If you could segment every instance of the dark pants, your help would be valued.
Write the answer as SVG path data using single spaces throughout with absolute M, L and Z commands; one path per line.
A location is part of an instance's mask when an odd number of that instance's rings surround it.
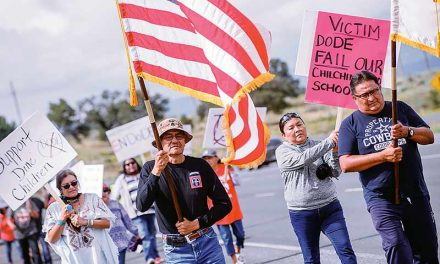
M 125 258 L 127 249 L 126 249 L 119 251 L 118 259 L 119 263 L 120 264 L 125 264 Z
M 375 227 L 382 239 L 382 244 L 388 263 L 397 263 L 401 264 L 410 263 L 421 263 L 438 264 L 438 244 L 436 227 L 434 217 L 428 196 L 409 199 L 402 199 L 400 205 L 396 205 L 392 202 L 382 199 L 375 200 L 367 205 Z
M 32 263 L 37 264 L 42 264 L 42 260 L 40 254 L 38 246 L 38 242 L 39 236 L 38 234 L 34 234 L 23 239 L 20 239 L 19 242 L 20 245 L 22 250 L 24 262 L 26 264 L 30 264 L 31 262 L 29 254 L 29 248 L 31 249 L 32 253 Z
M 41 233 L 40 237 L 39 238 L 39 242 L 41 246 L 43 254 L 44 263 L 47 264 L 52 264 L 52 261 L 51 254 L 49 246 L 45 240 L 46 234 L 47 233 Z
M 320 263 L 319 242 L 320 232 L 322 231 L 329 239 L 333 245 L 339 258 L 342 263 L 357 263 L 356 257 L 351 245 L 348 232 L 343 214 L 342 208 L 339 201 L 336 200 L 325 206 L 317 209 L 309 210 L 289 210 L 291 223 L 296 234 L 303 254 L 304 263 Z
M 12 263 L 12 251 L 13 241 L 4 241 L 5 245 L 6 254 L 7 262 L 8 263 Z

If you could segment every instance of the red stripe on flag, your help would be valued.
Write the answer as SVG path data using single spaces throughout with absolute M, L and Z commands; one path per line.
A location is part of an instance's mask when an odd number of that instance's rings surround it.
M 230 164 L 237 164 L 235 165 L 247 164 L 260 158 L 263 154 L 265 150 L 264 129 L 264 127 L 261 118 L 257 118 L 257 125 L 258 131 L 252 131 L 252 133 L 258 133 L 258 137 L 259 137 L 258 143 L 255 149 L 250 153 L 241 159 L 235 159 L 230 162 Z M 236 148 L 236 150 L 238 149 L 240 148 Z
M 139 6 L 131 4 L 119 4 L 121 16 L 123 18 L 128 18 L 142 20 L 157 25 L 177 28 L 189 31 L 195 33 L 194 28 L 189 20 L 181 16 L 174 13 L 156 9 L 146 8 Z
M 135 32 L 127 32 L 126 35 L 129 46 L 135 46 L 157 51 L 169 57 L 185 60 L 199 62 L 203 63 L 208 64 L 208 61 L 202 49 L 194 46 L 163 41 L 149 35 L 146 35 Z
M 221 29 L 209 21 L 204 17 L 198 14 L 186 6 L 179 2 L 179 5 L 185 14 L 192 22 L 197 32 L 199 33 L 235 58 L 249 73 L 253 78 L 257 77 L 261 74 L 246 51 L 237 41 L 227 34 Z
M 244 125 L 244 126 L 242 130 L 238 135 L 233 138 L 234 146 L 236 150 L 240 148 L 247 143 L 251 136 L 251 133 L 249 125 L 249 117 L 248 119 L 249 113 L 248 102 L 248 98 L 249 97 L 245 96 L 238 102 L 238 114 L 242 120 Z M 231 107 L 232 111 L 235 108 Z
M 220 69 L 216 67 L 216 66 L 209 62 L 209 66 L 210 66 L 213 73 L 216 78 L 218 85 L 222 91 L 232 98 L 234 97 L 237 92 L 242 86 L 234 79 L 229 75 L 225 73 Z
M 267 71 L 269 68 L 269 63 L 268 54 L 267 50 L 266 45 L 260 33 L 255 25 L 243 14 L 236 8 L 227 1 L 221 0 L 209 0 L 210 4 L 211 3 L 221 10 L 231 18 L 237 24 L 241 27 L 243 31 L 247 34 L 254 45 Z
M 159 66 L 152 65 L 147 63 L 143 61 L 134 61 L 133 63 L 136 73 L 145 72 L 151 75 L 171 82 L 179 85 L 185 87 L 201 92 L 213 95 L 219 97 L 218 89 L 217 88 L 217 84 L 203 79 L 181 75 L 170 71 Z M 202 90 L 198 87 L 203 87 L 203 90 Z

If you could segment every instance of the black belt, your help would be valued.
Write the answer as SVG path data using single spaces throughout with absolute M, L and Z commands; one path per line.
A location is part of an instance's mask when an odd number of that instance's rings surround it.
M 204 228 L 196 231 L 194 231 L 189 234 L 185 236 L 183 236 L 179 234 L 163 234 L 162 237 L 163 241 L 168 245 L 177 247 L 181 247 L 184 246 L 202 236 L 210 231 L 210 229 L 208 228 Z

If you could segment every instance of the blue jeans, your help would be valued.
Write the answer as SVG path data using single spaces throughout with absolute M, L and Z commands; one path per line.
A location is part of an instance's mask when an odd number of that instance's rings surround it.
M 339 201 L 335 200 L 329 204 L 320 208 L 311 210 L 289 210 L 290 217 L 292 226 L 297 237 L 303 254 L 304 263 L 320 263 L 319 240 L 321 230 L 330 240 L 342 264 L 343 263 L 357 263 L 356 257 L 352 248 L 349 237 L 342 208 Z
M 12 263 L 12 245 L 14 241 L 4 241 L 5 245 L 5 247 L 7 263 Z
M 244 244 L 245 234 L 242 222 L 242 220 L 238 220 L 228 225 L 217 225 L 220 235 L 225 245 L 226 249 L 228 255 L 231 256 L 235 254 L 235 249 L 234 247 L 232 234 L 230 228 L 231 226 L 232 230 L 232 231 L 236 238 L 236 243 L 237 247 L 243 248 Z
M 166 244 L 166 241 L 164 241 L 164 251 L 167 264 L 226 264 L 224 257 L 222 249 L 218 241 L 216 234 L 210 226 L 208 233 L 197 239 L 191 243 L 181 247 L 177 247 Z
M 140 238 L 141 236 L 142 242 L 143 250 L 146 262 L 150 258 L 154 259 L 160 256 L 159 255 L 157 250 L 156 239 L 155 214 L 146 214 L 138 216 L 132 219 L 133 223 L 137 226 L 139 233 Z
M 41 233 L 40 235 L 39 242 L 42 248 L 43 254 L 44 263 L 47 264 L 51 264 L 52 262 L 51 254 L 49 246 L 45 240 L 46 233 Z
M 375 227 L 382 239 L 382 244 L 388 263 L 397 263 L 402 264 L 411 263 L 428 263 L 439 264 L 438 253 L 438 243 L 436 227 L 429 196 L 413 198 L 409 200 L 402 198 L 399 206 L 392 202 L 382 199 L 378 199 L 373 201 L 368 204 L 368 209 L 370 213 Z
M 122 249 L 124 250 L 119 251 L 118 259 L 119 263 L 117 264 L 125 264 L 125 258 L 127 249 Z

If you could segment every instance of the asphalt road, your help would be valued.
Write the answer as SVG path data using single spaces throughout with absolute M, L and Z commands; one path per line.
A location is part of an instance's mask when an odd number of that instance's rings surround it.
M 248 263 L 303 263 L 300 248 L 291 226 L 283 196 L 283 184 L 275 163 L 257 170 L 241 171 L 241 186 L 237 187 L 241 206 L 244 214 L 244 224 L 246 235 L 245 247 L 243 251 Z M 342 174 L 336 183 L 338 190 L 338 195 L 343 207 L 352 243 L 359 263 L 386 263 L 381 246 L 381 241 L 372 224 L 363 198 L 360 184 L 356 173 Z M 437 227 L 439 231 L 440 216 L 440 179 L 438 171 L 440 160 L 440 139 L 437 135 L 436 144 L 420 147 L 424 168 L 425 177 L 431 196 L 431 202 L 437 222 Z M 322 234 L 320 243 L 321 247 L 321 263 L 340 263 L 328 239 Z M 142 255 L 131 253 L 126 257 L 127 263 L 142 263 Z M 1 263 L 4 259 L 4 251 L 3 247 L 0 252 Z M 59 264 L 59 257 L 53 256 L 58 261 L 54 262 Z M 158 238 L 158 244 L 161 250 L 161 242 Z M 227 263 L 232 263 L 227 256 Z M 163 256 L 162 249 L 160 253 Z

